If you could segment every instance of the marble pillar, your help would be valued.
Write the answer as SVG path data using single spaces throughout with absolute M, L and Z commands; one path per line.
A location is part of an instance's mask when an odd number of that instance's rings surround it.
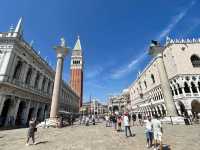
M 56 46 L 55 49 L 57 56 L 57 61 L 56 72 L 55 76 L 53 92 L 52 99 L 50 115 L 50 119 L 54 120 L 55 119 L 57 118 L 59 106 L 59 101 L 61 90 L 62 77 L 63 67 L 64 59 L 67 53 L 67 49 L 68 50 L 66 46 L 65 47 L 65 42 L 64 38 L 61 38 L 61 44 L 60 46 Z
M 172 94 L 168 77 L 164 63 L 163 58 L 163 53 L 164 47 L 162 47 L 159 45 L 151 45 L 150 48 L 150 52 L 149 50 L 150 55 L 154 55 L 157 62 L 157 66 L 160 78 L 161 85 L 162 89 L 163 97 L 164 95 L 164 100 L 167 110 L 167 116 L 171 116 L 175 117 L 178 116 L 175 106 L 175 103 L 174 103 Z M 154 44 L 156 43 L 151 43 Z

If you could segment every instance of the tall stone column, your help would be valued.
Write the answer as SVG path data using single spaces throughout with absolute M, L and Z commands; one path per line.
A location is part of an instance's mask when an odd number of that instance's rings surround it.
M 34 87 L 34 85 L 36 78 L 37 74 L 37 70 L 35 69 L 34 68 L 32 74 L 31 78 L 31 82 L 30 83 L 31 87 L 35 88 Z
M 61 44 L 60 46 L 56 46 L 55 49 L 57 56 L 57 61 L 56 72 L 55 76 L 53 92 L 52 99 L 50 115 L 50 119 L 54 120 L 54 118 L 55 120 L 58 114 L 59 105 L 59 101 L 61 90 L 62 77 L 63 65 L 64 59 L 67 53 L 67 49 L 68 50 L 66 46 L 65 47 L 65 42 L 64 38 L 61 38 Z
M 4 95 L 0 95 L 0 117 L 4 106 L 4 103 L 6 99 L 6 96 Z
M 159 46 L 161 45 L 155 45 L 159 43 L 156 42 L 151 44 L 154 44 L 150 46 L 150 49 L 149 54 L 155 56 L 157 62 L 157 66 L 160 78 L 161 85 L 165 103 L 167 110 L 167 116 L 171 116 L 175 117 L 178 116 L 173 99 L 172 93 L 170 88 L 170 84 L 169 82 L 167 73 L 165 67 L 163 59 L 163 53 L 164 47 Z

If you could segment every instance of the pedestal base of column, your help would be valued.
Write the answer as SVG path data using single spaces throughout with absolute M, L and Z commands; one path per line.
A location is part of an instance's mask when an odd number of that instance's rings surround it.
M 60 128 L 61 126 L 60 127 L 61 123 L 60 118 L 48 118 L 47 120 L 46 118 L 45 126 L 48 127 Z
M 162 119 L 161 120 L 162 123 L 167 124 L 175 124 L 180 125 L 181 124 L 185 124 L 184 117 L 178 116 L 174 117 L 170 117 L 169 116 L 165 117 Z

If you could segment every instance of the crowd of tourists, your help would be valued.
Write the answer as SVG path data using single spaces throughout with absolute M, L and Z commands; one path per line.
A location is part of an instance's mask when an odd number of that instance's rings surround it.
M 146 142 L 146 147 L 149 148 L 153 147 L 154 149 L 155 150 L 159 147 L 158 146 L 162 149 L 161 147 L 162 145 L 162 135 L 163 131 L 161 123 L 161 121 L 159 120 L 157 115 L 154 115 L 152 119 L 150 116 L 146 117 L 142 116 L 142 114 L 137 114 L 137 115 L 134 113 L 130 114 L 127 112 L 123 113 L 125 114 L 114 113 L 109 115 L 105 115 L 105 126 L 108 127 L 113 127 L 114 129 L 115 130 L 119 132 L 125 132 L 125 136 L 127 137 L 131 136 L 135 136 L 135 134 L 133 131 L 133 127 L 131 131 L 131 126 L 144 126 L 145 130 Z
M 105 115 L 106 127 L 110 127 L 114 126 L 113 127 L 116 131 L 120 132 L 124 131 L 125 130 L 125 134 L 127 138 L 129 133 L 129 136 L 134 136 L 134 134 L 132 134 L 132 132 L 130 128 L 131 116 L 130 114 L 126 112 L 127 113 L 122 114 L 118 114 L 114 113 L 110 115 Z M 124 130 L 122 128 L 123 125 L 124 129 Z
M 80 125 L 84 125 L 89 126 L 91 122 L 94 126 L 98 120 L 99 122 L 99 116 L 97 115 L 91 114 L 89 115 L 80 115 L 79 119 L 79 123 Z

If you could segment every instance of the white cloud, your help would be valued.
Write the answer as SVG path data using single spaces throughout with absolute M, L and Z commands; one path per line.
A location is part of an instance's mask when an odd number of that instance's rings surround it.
M 167 36 L 178 23 L 186 16 L 188 12 L 192 7 L 194 4 L 195 6 L 196 1 L 192 1 L 189 6 L 185 8 L 177 15 L 173 17 L 171 21 L 166 28 L 162 31 L 161 32 L 156 39 L 159 40 L 160 40 Z
M 144 54 L 139 55 L 139 57 L 138 57 L 130 62 L 130 63 L 125 66 L 121 67 L 117 70 L 116 70 L 111 74 L 111 78 L 114 79 L 118 79 L 126 75 L 135 69 L 137 69 L 137 67 L 138 63 L 142 61 L 145 57 L 146 55 L 147 57 L 147 52 L 142 53 Z

